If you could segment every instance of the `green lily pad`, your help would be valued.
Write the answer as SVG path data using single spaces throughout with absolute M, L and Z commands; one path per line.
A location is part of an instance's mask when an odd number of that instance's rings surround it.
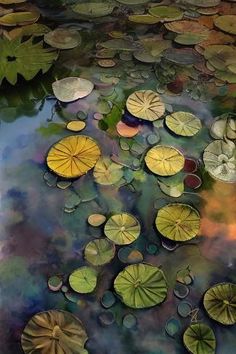
M 113 185 L 120 181 L 120 180 L 123 176 L 123 167 L 120 165 L 113 162 L 110 158 L 106 157 L 101 157 L 96 164 L 93 171 L 93 175 L 97 183 L 103 185 Z
M 38 12 L 33 12 L 27 11 L 29 12 L 13 12 L 0 17 L 0 25 L 5 26 L 12 26 L 23 25 L 36 22 L 40 16 Z
M 72 289 L 77 292 L 80 293 L 84 294 L 93 292 L 96 287 L 97 283 L 97 274 L 95 270 L 89 267 L 85 266 L 80 268 L 79 268 L 70 274 L 69 279 L 69 283 Z
M 227 325 L 232 325 L 236 323 L 236 284 L 230 283 L 219 283 L 207 290 L 204 296 L 203 301 L 204 306 L 209 316 L 214 320 L 222 324 Z
M 184 184 L 181 180 L 181 182 L 177 182 L 172 184 L 164 183 L 159 181 L 158 183 L 160 188 L 163 193 L 174 198 L 178 198 L 179 197 L 183 194 L 184 190 Z
M 107 237 L 116 244 L 121 245 L 125 245 L 133 243 L 138 238 L 140 234 L 141 228 L 139 221 L 133 216 L 129 214 L 125 213 L 121 213 L 123 214 L 117 214 L 110 217 L 106 223 L 104 228 L 104 232 Z
M 219 0 L 184 0 L 185 3 L 188 4 L 198 7 L 214 7 L 220 4 L 221 1 Z
M 202 126 L 200 119 L 193 114 L 188 112 L 175 112 L 171 114 L 166 116 L 165 121 L 168 128 L 172 131 L 178 135 L 189 137 L 193 136 L 198 133 Z
M 35 24 L 31 24 L 15 28 L 8 32 L 7 31 L 6 37 L 11 40 L 22 37 L 27 36 L 31 36 L 35 37 L 42 36 L 46 33 L 50 31 L 50 28 L 45 25 L 37 23 L 33 23 Z
M 222 15 L 224 16 L 219 16 L 214 19 L 214 25 L 218 28 L 224 31 L 225 32 L 236 35 L 236 15 Z
M 192 310 L 192 305 L 189 303 L 185 301 L 181 301 L 178 305 L 177 310 L 178 314 L 182 317 L 185 318 L 189 317 Z
M 172 6 L 154 6 L 156 7 L 152 7 L 149 9 L 149 13 L 153 16 L 155 16 L 160 19 L 166 21 L 171 21 L 178 20 L 182 19 L 183 15 L 183 11 L 179 8 Z
M 122 301 L 129 307 L 134 308 L 146 308 L 154 306 L 164 301 L 166 297 L 167 293 L 167 286 L 165 278 L 163 272 L 158 268 L 154 266 L 146 264 L 136 264 L 127 266 L 124 270 L 119 273 L 114 282 L 114 286 L 116 293 L 120 296 Z
M 53 276 L 48 279 L 48 288 L 52 291 L 56 292 L 60 290 L 63 284 L 62 278 L 59 276 Z
M 111 242 L 108 240 L 104 238 L 105 239 L 98 239 L 91 241 L 86 245 L 84 253 L 85 259 L 90 263 L 95 266 L 98 266 L 103 265 L 108 263 L 114 258 L 115 254 L 115 245 Z
M 118 2 L 125 5 L 141 5 L 145 4 L 150 0 L 115 0 Z
M 213 177 L 219 180 L 226 182 L 232 183 L 236 182 L 236 147 L 234 143 L 230 141 L 226 142 L 222 140 L 216 140 L 209 144 L 204 151 L 203 158 L 204 164 L 206 169 L 210 174 Z
M 81 43 L 81 37 L 78 31 L 71 29 L 60 28 L 56 28 L 55 30 L 49 32 L 44 35 L 44 41 L 49 45 L 52 47 L 60 49 L 71 49 L 76 47 L 80 45 Z
M 76 4 L 71 7 L 74 12 L 82 16 L 89 18 L 97 18 L 101 17 L 106 16 L 112 13 L 114 8 L 114 4 L 109 2 L 85 2 L 87 3 L 82 3 Z
M 116 299 L 113 293 L 114 292 L 109 291 L 105 291 L 105 292 L 102 297 L 101 302 L 102 306 L 107 309 L 112 307 L 116 302 Z
M 55 50 L 49 49 L 44 48 L 42 42 L 34 43 L 32 38 L 22 42 L 20 38 L 10 41 L 6 39 L 0 39 L 0 85 L 4 77 L 10 84 L 15 85 L 18 78 L 18 74 L 24 77 L 25 80 L 31 80 L 40 70 L 44 73 L 46 73 L 52 65 L 53 61 L 57 59 L 58 54 Z
M 200 43 L 208 38 L 208 34 L 200 33 L 185 32 L 185 33 L 180 34 L 175 37 L 174 41 L 179 44 L 186 45 L 194 45 Z
M 129 21 L 134 23 L 143 24 L 148 24 L 150 25 L 158 23 L 160 20 L 156 17 L 149 14 L 145 14 L 141 15 L 130 15 L 128 18 Z
M 188 327 L 183 336 L 183 341 L 186 348 L 187 348 L 190 353 L 195 354 L 215 354 L 216 346 L 216 339 L 213 331 L 210 327 L 203 323 L 196 323 Z
M 176 319 L 174 318 L 170 318 L 167 322 L 165 326 L 166 333 L 171 337 L 174 337 L 180 332 L 181 328 L 180 322 Z
M 174 204 L 169 204 L 163 207 L 158 211 L 155 223 L 158 231 L 164 236 L 169 239 L 173 241 L 185 241 L 189 240 L 193 238 L 198 234 L 200 227 L 200 216 L 198 211 L 189 205 L 177 203 L 172 203 Z

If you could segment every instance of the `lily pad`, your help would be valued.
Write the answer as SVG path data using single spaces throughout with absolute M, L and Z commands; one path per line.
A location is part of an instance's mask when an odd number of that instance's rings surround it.
M 56 28 L 55 30 L 49 32 L 44 35 L 44 41 L 51 46 L 55 48 L 62 49 L 69 49 L 74 48 L 80 45 L 81 43 L 81 37 L 78 31 L 71 29 L 60 28 Z
M 121 39 L 117 38 L 119 39 L 111 39 L 104 42 L 99 43 L 103 48 L 120 51 L 134 51 L 138 49 L 140 49 L 141 46 L 140 43 L 135 42 L 131 40 L 125 39 Z
M 33 77 L 37 75 L 40 70 L 44 73 L 48 71 L 51 66 L 53 62 L 57 58 L 58 54 L 55 50 L 43 48 L 43 42 L 33 43 L 33 37 L 27 40 L 22 42 L 20 38 L 10 41 L 6 39 L 0 39 L 0 85 L 5 77 L 10 84 L 15 85 L 18 78 L 18 74 L 24 77 L 26 81 L 33 79 Z
M 91 214 L 88 218 L 88 222 L 91 226 L 98 227 L 102 225 L 106 220 L 106 217 L 104 215 L 100 214 Z
M 162 19 L 160 20 L 169 21 L 178 20 L 182 19 L 183 15 L 183 11 L 179 8 L 172 6 L 154 6 L 156 7 L 152 7 L 149 9 L 149 13 L 153 16 L 157 16 L 155 17 Z
M 60 290 L 63 284 L 62 278 L 59 276 L 53 276 L 48 279 L 48 287 L 51 291 L 56 292 Z
M 124 137 L 129 138 L 133 137 L 139 133 L 139 126 L 132 127 L 121 121 L 117 123 L 116 128 L 117 131 L 120 136 Z
M 50 29 L 50 28 L 45 25 L 37 23 L 33 23 L 35 24 L 31 24 L 15 28 L 10 31 L 9 31 L 4 35 L 10 40 L 11 40 L 25 36 L 31 36 L 35 37 L 42 36 L 51 30 Z
M 119 273 L 114 282 L 114 286 L 116 293 L 120 296 L 122 301 L 129 307 L 134 308 L 146 308 L 154 306 L 159 304 L 163 302 L 167 295 L 167 285 L 164 274 L 160 269 L 154 266 L 146 264 L 136 264 L 127 266 L 124 270 Z
M 104 238 L 105 239 L 97 239 L 90 242 L 86 245 L 84 253 L 85 259 L 90 263 L 95 266 L 98 266 L 103 265 L 108 263 L 114 258 L 115 254 L 115 245 L 111 242 L 108 240 Z
M 183 336 L 183 341 L 186 348 L 187 348 L 190 353 L 195 354 L 215 354 L 216 346 L 216 339 L 213 331 L 210 327 L 203 323 L 196 323 L 188 327 Z
M 185 204 L 177 203 L 169 204 L 165 206 L 158 211 L 157 216 L 155 222 L 157 229 L 162 235 L 169 239 L 173 241 L 187 241 L 195 237 L 198 233 L 200 229 L 200 216 L 198 211 L 189 205 Z
M 181 328 L 180 322 L 175 318 L 170 318 L 167 322 L 165 326 L 166 333 L 171 337 L 173 337 L 173 338 L 180 332 Z
M 136 327 L 137 323 L 137 318 L 132 314 L 129 314 L 125 315 L 122 322 L 123 322 L 123 326 L 128 329 L 132 329 L 132 328 Z
M 81 176 L 87 172 L 94 167 L 101 154 L 99 147 L 93 139 L 87 136 L 79 135 L 81 136 L 70 136 L 62 139 L 58 142 L 52 146 L 48 153 L 47 158 L 47 164 L 50 170 L 51 170 L 58 175 L 65 178 L 75 178 Z
M 75 121 L 71 121 L 67 124 L 66 128 L 71 131 L 76 132 L 78 132 L 82 130 L 86 127 L 86 123 L 82 121 L 74 120 Z
M 192 48 L 180 48 L 182 49 L 174 48 L 169 48 L 164 51 L 163 55 L 168 61 L 182 65 L 189 65 L 196 64 L 202 61 L 202 56 Z
M 12 26 L 23 25 L 32 23 L 36 22 L 39 18 L 40 14 L 37 12 L 32 12 L 28 11 L 26 12 L 13 12 L 0 17 L 0 25 L 5 26 Z
M 172 131 L 178 135 L 190 137 L 191 136 L 193 136 L 198 133 L 202 126 L 201 123 L 200 119 L 193 114 L 188 112 L 184 112 L 178 111 L 180 112 L 175 112 L 167 116 L 166 115 L 165 121 L 168 128 Z
M 142 91 L 137 91 L 130 95 L 127 100 L 126 105 L 127 108 L 130 113 L 134 116 L 141 119 L 150 121 L 154 121 L 162 117 L 165 111 L 165 106 L 160 97 L 156 92 L 149 90 L 140 90 Z
M 201 34 L 209 30 L 205 26 L 195 21 L 187 20 L 180 20 L 182 21 L 177 21 L 165 23 L 164 25 L 166 28 L 167 29 L 171 31 L 179 34 L 183 34 L 187 32 L 190 33 Z
M 25 354 L 28 354 L 36 352 L 40 349 L 41 353 L 46 353 L 55 354 L 61 352 L 80 354 L 84 354 L 88 353 L 84 346 L 88 338 L 82 323 L 79 319 L 71 314 L 72 313 L 56 310 L 49 310 L 51 311 L 42 312 L 37 314 L 32 317 L 26 326 L 22 334 L 21 340 L 21 344 Z
M 113 162 L 110 158 L 106 157 L 101 157 L 97 162 L 94 169 L 93 173 L 95 180 L 98 184 L 105 185 L 111 185 L 115 184 L 120 181 L 123 175 L 123 167 L 120 165 Z
M 184 157 L 180 151 L 175 148 L 171 146 L 157 145 L 150 149 L 147 153 L 145 157 L 145 161 L 147 166 L 149 170 L 158 175 L 163 176 L 170 176 L 174 175 L 183 169 L 184 165 Z
M 236 284 L 230 283 L 219 283 L 207 290 L 204 296 L 203 303 L 206 310 L 209 316 L 216 321 L 222 324 L 227 325 L 232 325 L 236 323 Z
M 111 2 L 88 2 L 84 3 L 80 3 L 76 4 L 71 7 L 74 12 L 82 16 L 89 18 L 97 18 L 101 17 L 106 16 L 112 13 L 114 8 L 114 4 Z
M 114 292 L 109 291 L 105 291 L 105 292 L 102 297 L 101 302 L 102 306 L 107 309 L 112 307 L 116 302 L 116 299 L 113 293 Z
M 203 158 L 206 170 L 210 173 L 211 176 L 222 181 L 232 183 L 236 182 L 236 147 L 234 143 L 230 141 L 226 142 L 222 140 L 216 140 L 209 144 L 204 151 Z
M 59 101 L 64 102 L 71 102 L 87 96 L 91 93 L 94 87 L 94 84 L 90 81 L 89 80 L 77 77 L 68 77 L 63 79 L 55 81 L 52 85 L 53 92 L 55 96 Z
M 125 245 L 133 243 L 138 238 L 140 234 L 141 228 L 139 221 L 132 215 L 125 213 L 121 213 L 123 214 L 117 214 L 110 217 L 105 225 L 104 230 L 105 235 L 112 241 L 116 244 L 121 245 Z
M 174 40 L 176 43 L 184 45 L 194 45 L 203 42 L 203 41 L 208 39 L 208 34 L 200 33 L 185 32 L 185 33 L 177 35 Z
M 95 270 L 89 267 L 86 266 L 79 268 L 69 275 L 69 283 L 72 289 L 76 292 L 84 294 L 93 292 L 96 287 L 97 283 L 97 274 Z
M 219 16 L 214 19 L 214 25 L 218 28 L 224 31 L 225 32 L 236 35 L 236 15 L 222 15 L 224 16 Z
M 222 139 L 226 138 L 232 140 L 236 139 L 236 118 L 234 114 L 227 113 L 220 116 L 215 119 L 211 126 L 210 131 L 211 136 L 215 139 Z

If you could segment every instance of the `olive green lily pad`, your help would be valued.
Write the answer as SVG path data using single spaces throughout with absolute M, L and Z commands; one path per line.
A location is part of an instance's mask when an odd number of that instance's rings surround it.
M 70 274 L 69 279 L 69 283 L 72 289 L 77 292 L 80 293 L 84 294 L 93 292 L 96 287 L 97 283 L 97 274 L 95 270 L 89 267 L 85 266 L 80 268 L 79 268 Z
M 190 205 L 178 203 L 172 203 L 174 204 L 169 204 L 163 207 L 158 211 L 157 216 L 155 221 L 157 229 L 162 235 L 169 239 L 173 241 L 187 241 L 193 238 L 198 234 L 200 227 L 200 216 L 198 211 Z
M 216 140 L 209 144 L 204 151 L 203 158 L 206 170 L 210 173 L 211 176 L 215 178 L 225 182 L 229 182 L 233 183 L 236 182 L 236 148 L 235 144 L 231 141 L 226 142 L 222 140 Z
M 125 5 L 141 5 L 145 4 L 150 0 L 115 0 L 118 2 Z
M 182 19 L 183 15 L 183 11 L 179 8 L 172 6 L 154 6 L 156 7 L 152 7 L 149 9 L 149 13 L 153 16 L 155 16 L 160 19 L 165 21 L 169 21 L 178 20 Z
M 198 33 L 187 32 L 180 34 L 175 37 L 174 41 L 179 44 L 186 45 L 194 45 L 200 43 L 208 38 L 208 34 L 202 33 Z
M 150 265 L 146 264 L 136 264 L 127 266 L 124 270 L 119 273 L 114 282 L 114 287 L 116 292 L 121 298 L 122 302 L 129 307 L 134 308 L 146 308 L 154 306 L 159 304 L 163 302 L 167 295 L 167 285 L 164 274 L 160 269 L 155 266 Z
M 207 290 L 204 296 L 203 301 L 204 306 L 209 316 L 214 320 L 222 324 L 227 325 L 232 325 L 236 323 L 236 284 L 230 283 L 219 283 Z
M 22 42 L 20 38 L 10 41 L 6 39 L 0 39 L 0 85 L 4 77 L 10 84 L 15 85 L 18 78 L 18 74 L 24 77 L 25 80 L 30 80 L 41 70 L 43 74 L 48 71 L 51 66 L 53 62 L 57 58 L 58 54 L 55 50 L 49 49 L 44 48 L 42 42 L 34 43 L 32 38 Z
M 190 353 L 195 354 L 215 354 L 216 346 L 216 339 L 213 331 L 210 327 L 203 323 L 196 323 L 188 327 L 184 333 L 183 337 L 183 341 L 185 346 Z
M 227 113 L 220 116 L 215 119 L 211 126 L 210 131 L 211 136 L 215 139 L 221 139 L 226 138 L 232 140 L 236 139 L 236 118 L 234 114 Z
M 165 121 L 168 128 L 172 131 L 178 135 L 189 137 L 193 136 L 198 133 L 202 126 L 201 123 L 200 119 L 193 114 L 188 112 L 184 112 L 178 111 L 180 112 L 175 112 L 167 116 L 166 115 Z
M 214 19 L 214 23 L 216 27 L 217 27 L 225 32 L 236 35 L 236 15 L 222 15 L 224 16 L 219 16 Z
M 36 23 L 32 24 L 31 24 L 15 28 L 5 34 L 6 37 L 10 40 L 25 36 L 33 36 L 35 37 L 42 36 L 46 33 L 50 31 L 50 28 L 45 25 Z
M 115 254 L 115 245 L 111 242 L 108 240 L 104 238 L 105 239 L 97 239 L 90 242 L 86 245 L 84 253 L 85 259 L 90 263 L 95 266 L 98 266 L 103 265 L 108 263 L 114 258 Z
M 182 181 L 171 184 L 167 182 L 168 183 L 161 182 L 159 181 L 158 183 L 160 188 L 163 193 L 174 198 L 177 198 L 181 196 L 184 192 L 184 184 Z
M 55 30 L 49 32 L 44 35 L 44 40 L 46 43 L 52 47 L 60 49 L 71 49 L 76 47 L 80 45 L 81 43 L 81 37 L 79 32 L 75 30 L 71 29 L 60 28 L 56 28 Z
M 101 17 L 106 16 L 112 13 L 115 5 L 109 2 L 85 2 L 87 3 L 82 3 L 76 4 L 71 7 L 74 12 L 82 16 L 89 18 L 97 18 Z
M 0 17 L 0 25 L 5 26 L 12 26 L 23 25 L 36 22 L 40 16 L 38 12 L 32 12 L 28 11 L 26 12 L 13 12 Z
M 0 0 L 0 4 L 2 5 L 6 5 L 15 4 L 26 2 L 26 0 Z
M 150 25 L 158 23 L 160 20 L 156 17 L 149 14 L 145 14 L 141 15 L 130 15 L 128 18 L 130 22 L 132 22 L 140 24 L 150 24 Z
M 84 97 L 88 96 L 92 91 L 94 87 L 94 84 L 90 81 L 89 80 L 77 77 L 68 77 L 63 79 L 55 81 L 52 85 L 53 92 L 55 96 L 59 101 L 64 102 L 71 102 Z
M 184 0 L 185 3 L 188 4 L 198 7 L 214 7 L 220 4 L 221 1 L 219 0 Z
M 93 171 L 93 175 L 97 183 L 103 185 L 111 185 L 115 184 L 120 181 L 123 175 L 123 167 L 120 165 L 113 162 L 110 158 L 106 157 L 101 157 L 96 164 Z
M 139 237 L 141 229 L 141 227 L 139 221 L 132 215 L 125 213 L 121 213 L 123 214 L 117 214 L 110 217 L 106 223 L 104 228 L 104 232 L 107 237 L 116 244 L 121 245 L 125 245 L 130 244 L 135 241 Z
M 211 45 L 206 48 L 203 54 L 206 60 L 207 58 L 208 62 L 208 63 L 216 69 L 223 71 L 227 70 L 227 66 L 231 65 L 229 64 L 234 64 L 235 62 L 236 49 L 233 47 L 226 45 L 220 45 L 215 44 L 217 45 Z

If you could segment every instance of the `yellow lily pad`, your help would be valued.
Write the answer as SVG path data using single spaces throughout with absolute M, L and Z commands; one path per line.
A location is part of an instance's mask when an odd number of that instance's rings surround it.
M 120 296 L 123 303 L 132 308 L 148 308 L 159 304 L 163 302 L 167 295 L 167 285 L 166 280 L 164 274 L 160 269 L 155 266 L 147 264 L 135 264 L 127 266 L 124 270 L 119 273 L 114 282 L 114 286 L 116 293 Z
M 0 17 L 0 25 L 5 26 L 12 26 L 23 25 L 36 22 L 39 19 L 40 15 L 38 12 L 13 12 Z
M 157 229 L 163 236 L 171 240 L 176 241 L 186 241 L 190 240 L 195 237 L 198 233 L 200 228 L 200 216 L 198 211 L 194 208 L 186 204 L 175 203 L 173 204 L 169 204 L 165 206 L 158 211 L 157 216 L 155 222 Z
M 60 49 L 71 49 L 76 47 L 80 45 L 81 43 L 81 37 L 78 31 L 71 29 L 60 28 L 56 28 L 55 30 L 49 32 L 44 35 L 44 41 L 49 45 L 52 47 Z
M 230 283 L 219 283 L 207 290 L 204 296 L 203 304 L 209 316 L 214 320 L 222 324 L 227 325 L 232 325 L 236 323 L 236 284 Z
M 71 121 L 67 124 L 66 128 L 71 131 L 76 132 L 78 132 L 82 130 L 86 127 L 86 123 L 83 121 L 73 120 L 75 121 Z
M 121 245 L 125 245 L 133 243 L 138 238 L 140 234 L 141 228 L 139 221 L 133 216 L 127 213 L 123 213 L 121 214 L 117 214 L 110 217 L 106 223 L 104 228 L 104 232 L 107 237 L 116 244 Z
M 22 334 L 21 343 L 23 350 L 25 354 L 36 353 L 36 352 L 52 354 L 60 353 L 64 352 L 70 354 L 74 353 L 81 354 L 86 354 L 87 352 L 84 347 L 88 337 L 83 325 L 79 319 L 68 312 L 56 310 L 52 310 L 38 313 L 32 317 L 26 326 Z
M 141 119 L 150 121 L 154 121 L 162 117 L 165 111 L 165 106 L 160 97 L 157 93 L 151 90 L 141 90 L 133 93 L 128 97 L 126 104 L 127 108 L 130 113 L 136 117 Z
M 193 136 L 198 133 L 202 126 L 201 123 L 200 119 L 193 114 L 188 112 L 175 112 L 171 114 L 167 116 L 166 115 L 165 121 L 168 128 L 172 131 L 178 135 L 184 136 L 188 137 Z
M 64 102 L 71 102 L 87 96 L 91 93 L 94 87 L 94 84 L 90 81 L 89 80 L 77 77 L 68 77 L 63 79 L 55 81 L 52 85 L 53 92 L 55 96 L 59 101 Z
M 149 13 L 153 16 L 155 16 L 159 18 L 160 20 L 169 21 L 179 20 L 182 19 L 183 15 L 183 11 L 179 8 L 172 6 L 154 6 L 156 7 L 152 7 L 149 9 Z
M 183 155 L 180 151 L 175 148 L 171 146 L 157 145 L 150 149 L 147 153 L 145 157 L 145 161 L 147 166 L 149 170 L 158 175 L 163 176 L 170 176 L 174 175 L 179 172 L 183 169 L 185 160 Z
M 115 254 L 115 246 L 112 242 L 105 238 L 100 238 L 102 239 L 97 239 L 89 242 L 86 246 L 85 248 L 84 255 L 85 259 L 90 263 L 95 266 L 100 266 L 108 263 L 114 258 Z
M 236 35 L 236 15 L 222 15 L 224 16 L 220 16 L 214 19 L 214 25 L 218 28 L 224 31 L 225 32 Z
M 5 36 L 10 40 L 25 36 L 32 36 L 36 37 L 38 36 L 42 36 L 46 33 L 50 31 L 50 28 L 45 25 L 36 23 L 32 24 L 31 24 L 15 28 L 8 32 L 5 31 Z
M 123 175 L 123 167 L 120 165 L 113 162 L 110 158 L 106 157 L 101 157 L 97 162 L 94 169 L 93 174 L 96 182 L 102 185 L 111 185 L 115 184 L 120 181 Z
M 65 178 L 75 178 L 81 176 L 87 172 L 94 167 L 101 154 L 99 147 L 93 139 L 87 136 L 70 136 L 62 139 L 54 145 L 50 149 L 47 156 L 47 164 L 50 170 L 51 170 L 58 175 Z

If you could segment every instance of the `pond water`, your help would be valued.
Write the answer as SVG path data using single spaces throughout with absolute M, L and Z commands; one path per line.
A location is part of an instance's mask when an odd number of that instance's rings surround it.
M 41 0 L 13 5 L 17 1 L 0 2 L 0 14 L 24 11 L 41 14 L 39 18 L 19 21 L 17 28 L 10 17 L 11 27 L 5 25 L 0 16 L 0 48 L 4 48 L 4 42 L 25 41 L 36 33 L 36 27 L 24 35 L 22 28 L 34 22 L 48 27 L 47 33 L 59 27 L 69 31 L 66 36 L 75 38 L 78 42 L 68 49 L 57 49 L 69 42 L 58 35 L 51 41 L 45 39 L 44 48 L 55 48 L 46 53 L 37 53 L 30 47 L 23 66 L 16 68 L 15 59 L 5 59 L 6 49 L 2 50 L 0 77 L 0 129 L 1 197 L 0 338 L 2 354 L 34 353 L 147 354 L 166 354 L 203 353 L 234 354 L 236 346 L 236 274 L 235 270 L 236 210 L 236 179 L 235 156 L 236 126 L 234 113 L 236 104 L 235 55 L 235 24 L 230 31 L 227 26 L 236 18 L 236 2 L 210 1 L 200 2 L 192 0 L 180 1 L 116 1 L 112 2 L 54 1 L 49 3 Z M 39 350 L 31 336 L 29 348 L 21 338 L 26 325 L 35 314 L 50 310 L 61 310 L 71 313 L 81 320 L 88 337 L 84 350 L 76 331 L 74 342 L 67 341 L 61 334 L 43 334 L 38 340 Z M 86 166 L 95 159 L 89 171 L 78 177 L 65 168 L 63 176 L 56 170 L 49 169 L 47 159 L 52 147 L 60 140 L 73 135 L 91 137 L 101 152 L 101 167 L 92 153 L 82 158 Z M 55 81 L 70 77 L 84 78 L 93 84 L 90 92 L 78 99 L 60 100 L 52 86 Z M 91 285 L 91 274 L 73 284 L 68 276 L 84 265 L 95 273 L 96 283 L 91 292 L 84 290 L 83 279 Z M 107 249 L 94 249 L 86 256 L 85 248 L 91 240 L 113 240 L 107 243 L 116 251 L 107 262 Z M 221 286 L 214 294 L 215 308 L 209 310 L 203 300 L 206 291 L 219 283 L 229 283 L 230 290 Z M 183 341 L 183 335 L 189 326 L 201 326 L 192 352 L 189 348 L 189 337 Z M 135 100 L 139 112 L 146 109 L 143 118 L 128 101 L 131 94 L 140 91 L 142 96 L 141 104 Z M 128 286 L 116 286 L 117 276 L 125 269 L 131 273 Z M 52 53 L 54 57 L 43 75 L 38 60 Z M 87 220 L 93 213 L 106 216 L 100 226 L 94 226 Z M 69 131 L 67 124 L 71 121 L 84 122 L 85 128 L 78 132 Z M 70 81 L 67 87 L 62 86 L 60 94 L 73 97 L 73 87 Z M 61 349 L 46 347 L 47 337 L 53 342 L 58 340 L 57 335 L 62 343 Z M 182 113 L 174 124 L 172 120 L 175 112 L 185 112 L 193 114 L 186 121 Z M 156 219 L 167 206 L 172 208 L 159 223 Z M 39 66 L 30 81 L 27 77 L 28 68 Z M 155 280 L 157 275 L 149 275 L 149 265 L 165 280 Z M 122 224 L 116 220 L 109 226 L 113 216 L 122 213 Z M 148 101 L 151 94 L 159 103 L 159 108 Z M 43 39 L 44 32 L 33 38 L 34 44 Z M 36 338 L 42 332 L 37 327 L 31 329 Z M 15 69 L 18 75 L 15 83 L 10 75 Z M 143 282 L 141 296 L 134 291 Z M 165 147 L 158 155 L 154 146 Z M 154 154 L 149 162 L 147 157 L 151 148 Z M 21 30 L 20 34 L 9 33 L 16 28 Z M 151 111 L 154 110 L 155 119 L 147 117 Z M 85 83 L 75 93 L 87 89 Z M 219 17 L 229 17 L 219 24 Z M 203 325 L 207 325 L 208 331 L 204 334 Z M 206 156 L 210 143 L 213 148 Z M 105 258 L 97 265 L 98 257 Z M 13 53 L 20 56 L 14 46 Z M 141 263 L 145 266 L 142 276 Z M 60 283 L 55 290 L 55 281 Z

